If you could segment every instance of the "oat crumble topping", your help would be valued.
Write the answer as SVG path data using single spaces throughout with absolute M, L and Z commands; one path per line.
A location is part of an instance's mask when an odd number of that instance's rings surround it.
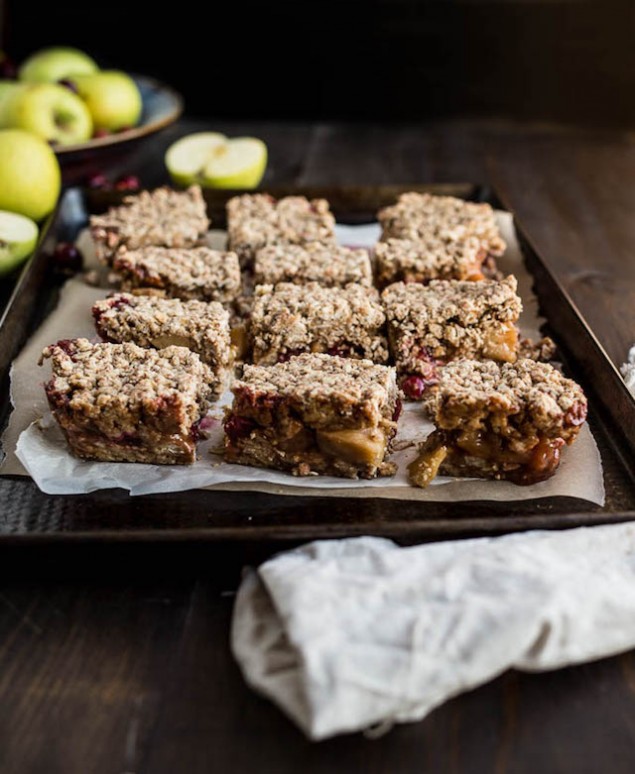
M 53 390 L 68 396 L 70 409 L 92 414 L 129 411 L 133 407 L 173 395 L 179 396 L 181 402 L 196 406 L 195 414 L 207 403 L 213 378 L 210 370 L 196 354 L 185 348 L 173 346 L 162 350 L 144 349 L 132 343 L 115 344 L 107 343 L 94 343 L 82 338 L 58 343 L 44 349 L 42 359 L 51 358 L 54 377 Z
M 428 332 L 435 326 L 472 326 L 480 324 L 484 318 L 516 322 L 522 310 L 522 302 L 517 293 L 517 279 L 511 275 L 501 281 L 484 280 L 477 282 L 453 280 L 435 280 L 426 285 L 399 282 L 388 286 L 381 295 L 389 323 L 404 330 L 418 332 Z
M 113 207 L 104 215 L 91 216 L 90 221 L 91 234 L 95 243 L 98 257 L 109 263 L 118 249 L 135 249 L 150 245 L 177 247 L 190 247 L 200 241 L 209 228 L 210 222 L 206 213 L 206 206 L 199 186 L 193 186 L 182 192 L 165 187 L 125 197 L 121 206 Z
M 447 429 L 461 426 L 466 416 L 487 412 L 523 415 L 523 421 L 548 434 L 557 434 L 561 429 L 566 416 L 578 406 L 586 407 L 586 399 L 582 390 L 574 381 L 565 377 L 552 365 L 528 359 L 520 359 L 513 364 L 459 359 L 450 363 L 442 369 L 439 384 L 424 400 L 424 405 L 435 418 L 437 426 Z
M 424 240 L 432 237 L 451 242 L 462 241 L 470 237 L 476 237 L 489 255 L 501 256 L 505 249 L 505 244 L 500 235 L 493 210 L 489 204 L 469 202 L 453 197 L 410 192 L 401 195 L 396 204 L 385 208 L 379 211 L 378 218 L 383 229 L 382 242 L 392 237 L 417 241 Z
M 305 353 L 292 358 L 288 361 L 271 366 L 245 365 L 241 379 L 234 386 L 234 391 L 247 387 L 258 392 L 284 395 L 302 403 L 311 403 L 315 397 L 327 395 L 346 403 L 371 403 L 378 411 L 395 389 L 395 379 L 394 368 L 375 364 L 369 360 L 358 360 L 316 353 Z
M 261 249 L 256 253 L 254 265 L 254 279 L 256 284 L 277 284 L 283 282 L 291 282 L 297 284 L 303 284 L 314 281 L 324 286 L 344 286 L 350 283 L 356 283 L 367 286 L 372 286 L 372 272 L 368 252 L 363 249 L 353 249 L 335 246 L 327 246 L 319 242 L 314 242 L 304 245 L 274 245 Z
M 327 352 L 365 358 L 384 363 L 388 356 L 386 339 L 383 334 L 385 317 L 376 289 L 352 284 L 344 288 L 326 288 L 316 283 L 301 285 L 282 283 L 276 286 L 264 285 L 256 287 L 250 325 L 250 335 L 253 345 L 253 358 L 255 363 L 273 364 L 283 357 L 304 351 Z
M 323 244 L 335 244 L 334 230 L 335 222 L 327 201 L 323 199 L 310 200 L 300 196 L 288 196 L 277 201 L 272 197 L 265 194 L 246 194 L 230 199 L 227 204 L 227 224 L 229 248 L 237 252 L 243 265 L 251 265 L 258 250 L 269 245 L 292 244 L 304 244 L 310 242 L 319 242 Z
M 241 279 L 238 259 L 235 253 L 218 251 L 207 247 L 181 248 L 171 248 L 152 246 L 118 253 L 115 257 L 112 268 L 122 277 L 122 289 L 129 290 L 135 288 L 156 288 L 165 290 L 168 295 L 184 299 L 198 299 L 208 301 L 230 302 L 234 300 L 240 291 Z
M 431 233 L 419 240 L 389 238 L 386 242 L 378 242 L 375 248 L 375 255 L 378 286 L 382 287 L 399 280 L 410 282 L 424 282 L 436 279 L 465 279 L 479 275 L 482 262 L 485 256 L 481 243 L 475 236 L 459 241 L 446 240 L 435 234 Z

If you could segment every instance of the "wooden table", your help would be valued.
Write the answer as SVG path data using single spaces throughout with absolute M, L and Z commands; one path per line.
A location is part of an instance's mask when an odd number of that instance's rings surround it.
M 43 548 L 4 548 L 0 555 L 0 773 L 7 774 L 154 774 L 345 772 L 415 772 L 611 773 L 635 771 L 635 661 L 632 652 L 593 664 L 542 675 L 506 674 L 490 684 L 447 703 L 422 722 L 399 727 L 374 742 L 355 734 L 316 745 L 308 743 L 277 709 L 245 687 L 227 646 L 232 603 L 242 564 L 263 558 L 253 547 L 155 546 Z M 124 171 L 138 172 L 147 186 L 163 182 L 162 151 L 177 135 L 203 127 L 264 138 L 272 156 L 267 180 L 272 183 L 385 183 L 473 181 L 493 184 L 526 227 L 541 252 L 558 272 L 617 364 L 635 338 L 635 141 L 627 134 L 589 133 L 548 126 L 516 126 L 505 123 L 461 122 L 408 125 L 213 124 L 187 120 L 141 149 Z

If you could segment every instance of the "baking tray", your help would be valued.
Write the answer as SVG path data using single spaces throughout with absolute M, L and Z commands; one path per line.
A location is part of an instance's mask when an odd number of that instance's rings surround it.
M 28 477 L 0 476 L 0 544 L 91 543 L 222 541 L 293 543 L 312 539 L 370 534 L 390 537 L 402 543 L 479 534 L 497 534 L 533 528 L 557 528 L 623 521 L 635 517 L 635 404 L 621 377 L 561 285 L 536 252 L 521 223 L 516 223 L 519 237 L 549 329 L 560 346 L 567 371 L 582 384 L 590 399 L 590 423 L 602 456 L 607 494 L 603 508 L 574 498 L 555 497 L 511 503 L 489 502 L 433 503 L 339 497 L 329 498 L 202 490 L 133 497 L 123 490 L 114 489 L 73 496 L 43 494 Z M 3 428 L 9 415 L 8 380 L 10 364 L 32 332 L 53 307 L 64 279 L 56 275 L 48 258 L 57 240 L 71 240 L 86 223 L 89 212 L 98 212 L 120 201 L 121 194 L 67 189 L 45 229 L 37 251 L 21 273 L 0 323 L 0 376 L 2 383 L 0 422 Z M 493 191 L 471 184 L 448 185 L 268 188 L 274 196 L 293 194 L 328 198 L 339 222 L 346 223 L 371 222 L 378 208 L 394 200 L 403 191 L 414 190 L 455 195 L 502 206 Z M 206 199 L 215 225 L 223 225 L 225 202 L 234 192 L 207 192 Z

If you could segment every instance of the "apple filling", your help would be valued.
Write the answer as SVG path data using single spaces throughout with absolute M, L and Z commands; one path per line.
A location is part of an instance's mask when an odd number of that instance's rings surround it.
M 383 460 L 385 455 L 387 442 L 386 435 L 376 428 L 366 428 L 362 429 L 345 429 L 333 431 L 316 431 L 317 446 L 324 452 L 357 465 L 364 465 L 379 466 Z
M 273 426 L 264 427 L 251 420 L 231 413 L 225 421 L 226 447 L 230 460 L 236 459 L 250 449 L 268 449 L 266 453 L 282 467 L 292 469 L 307 461 L 316 463 L 319 458 L 322 465 L 344 465 L 357 470 L 374 470 L 383 467 L 390 438 L 394 432 L 376 427 L 319 430 L 311 428 L 292 418 L 287 418 Z
M 514 323 L 510 322 L 489 332 L 484 342 L 482 351 L 483 357 L 504 362 L 513 362 L 517 359 L 518 343 L 518 331 Z
M 521 441 L 509 442 L 502 436 L 490 431 L 468 429 L 454 431 L 434 431 L 421 446 L 418 457 L 409 465 L 409 480 L 414 486 L 427 487 L 439 472 L 454 476 L 469 476 L 509 480 L 520 485 L 531 485 L 547 479 L 554 475 L 560 461 L 560 451 L 566 442 L 562 437 L 550 438 L 538 436 L 530 436 Z
M 423 488 L 427 487 L 437 475 L 442 464 L 448 453 L 448 449 L 444 444 L 433 445 L 429 448 L 422 449 L 416 459 L 408 465 L 408 470 L 410 483 L 418 487 Z

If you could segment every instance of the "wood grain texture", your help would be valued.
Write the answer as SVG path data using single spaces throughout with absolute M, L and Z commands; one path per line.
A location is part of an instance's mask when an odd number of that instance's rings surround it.
M 374 742 L 354 734 L 312 746 L 273 705 L 253 694 L 243 683 L 228 649 L 228 623 L 242 564 L 257 561 L 279 546 L 158 546 L 92 547 L 85 544 L 65 548 L 7 546 L 0 554 L 0 767 L 1 774 L 206 774 L 210 772 L 281 774 L 313 773 L 454 774 L 596 774 L 601 771 L 630 774 L 635 767 L 635 659 L 632 653 L 582 666 L 539 675 L 510 673 L 437 709 L 422 722 L 399 727 Z M 374 126 L 249 124 L 234 122 L 222 126 L 231 134 L 266 133 L 273 158 L 270 182 L 332 183 L 428 182 L 472 179 L 503 184 L 511 206 L 529 224 L 551 259 L 564 269 L 580 304 L 597 305 L 601 289 L 609 286 L 614 300 L 597 316 L 606 345 L 617 360 L 632 328 L 630 286 L 635 180 L 633 140 L 627 135 L 577 133 L 549 127 L 476 122 L 405 125 L 391 129 Z M 167 133 L 135 160 L 132 171 L 148 175 L 147 183 L 160 182 L 165 174 L 157 160 L 170 137 Z M 34 501 L 30 518 L 36 523 L 55 514 Z M 575 281 L 576 271 L 600 273 L 595 283 Z M 202 127 L 200 122 L 182 123 L 171 136 Z M 116 518 L 116 499 L 102 505 Z

